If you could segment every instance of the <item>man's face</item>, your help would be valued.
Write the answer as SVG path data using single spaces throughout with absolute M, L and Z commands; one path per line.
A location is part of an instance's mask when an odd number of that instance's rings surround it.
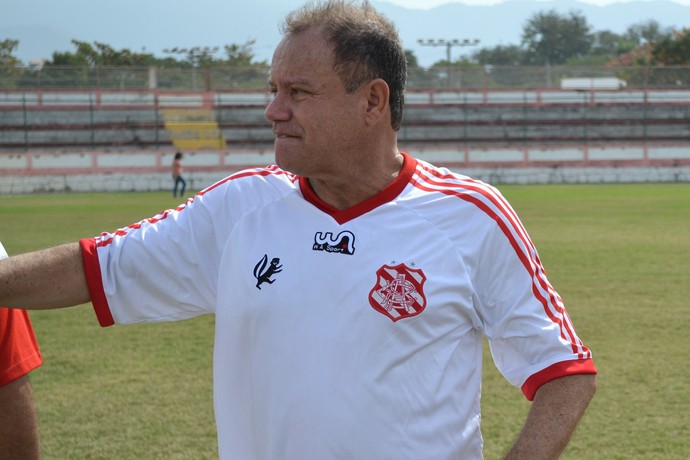
M 351 149 L 357 145 L 358 136 L 364 127 L 364 114 L 368 105 L 360 90 L 348 95 L 342 80 L 334 70 L 334 59 L 332 47 L 317 29 L 312 29 L 284 39 L 278 46 L 273 56 L 269 86 L 275 97 L 265 110 L 265 117 L 274 124 L 276 163 L 284 170 L 311 178 L 326 178 L 330 175 L 336 175 L 352 161 Z

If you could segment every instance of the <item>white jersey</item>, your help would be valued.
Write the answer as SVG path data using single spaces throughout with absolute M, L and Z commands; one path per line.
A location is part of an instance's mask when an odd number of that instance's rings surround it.
M 214 397 L 221 459 L 481 459 L 480 402 L 482 336 L 488 337 L 495 363 L 502 374 L 529 397 L 546 381 L 573 373 L 596 373 L 589 351 L 578 338 L 559 297 L 547 280 L 536 250 L 515 214 L 496 188 L 405 155 L 404 167 L 397 179 L 376 197 L 341 212 L 320 201 L 305 180 L 274 167 L 239 172 L 199 193 L 187 204 L 121 230 L 81 242 L 94 306 L 101 325 L 178 320 L 206 313 L 215 313 Z

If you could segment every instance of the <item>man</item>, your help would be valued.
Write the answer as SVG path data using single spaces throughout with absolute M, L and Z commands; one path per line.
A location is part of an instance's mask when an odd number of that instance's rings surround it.
M 401 124 L 406 67 L 403 49 L 393 25 L 365 2 L 361 7 L 341 0 L 309 5 L 287 17 L 283 39 L 275 50 L 268 84 L 274 97 L 265 114 L 274 127 L 276 166 L 239 172 L 199 193 L 192 202 L 112 233 L 13 259 L 0 267 L 0 303 L 51 308 L 91 301 L 101 325 L 177 320 L 207 313 L 215 313 L 214 396 L 221 459 L 474 459 L 483 456 L 479 422 L 482 336 L 488 337 L 498 369 L 534 403 L 523 430 L 507 458 L 556 458 L 564 448 L 594 392 L 596 371 L 590 353 L 577 336 L 560 298 L 546 278 L 535 248 L 511 207 L 493 187 L 400 153 L 395 135 Z M 36 294 L 47 287 L 58 292 L 49 298 Z
M 37 421 L 32 392 L 28 373 L 43 363 L 27 312 L 0 308 L 0 460 L 31 460 L 40 458 Z M 0 244 L 0 259 L 7 257 L 4 247 Z

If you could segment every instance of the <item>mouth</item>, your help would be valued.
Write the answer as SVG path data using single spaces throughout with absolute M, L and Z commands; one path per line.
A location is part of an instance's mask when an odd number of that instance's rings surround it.
M 278 126 L 274 125 L 272 130 L 274 135 L 276 139 L 300 138 L 301 136 L 298 134 L 290 131 L 281 126 Z
M 284 133 L 274 133 L 276 139 L 298 139 L 301 137 L 300 136 L 292 134 Z
M 275 127 L 272 130 L 275 136 L 278 137 L 290 137 L 294 136 L 294 133 L 285 129 L 282 129 Z

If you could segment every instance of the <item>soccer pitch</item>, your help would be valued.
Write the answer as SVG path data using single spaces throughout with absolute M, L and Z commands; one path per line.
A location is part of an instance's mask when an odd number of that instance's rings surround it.
M 564 300 L 580 337 L 592 349 L 599 373 L 597 392 L 563 459 L 690 459 L 690 374 L 688 367 L 690 344 L 690 184 L 603 184 L 599 185 L 550 185 L 498 186 L 517 211 L 535 243 L 551 281 Z M 32 374 L 39 415 L 44 459 L 217 459 L 212 399 L 213 316 L 173 323 L 100 328 L 89 305 L 59 311 L 31 313 L 46 364 Z M 69 194 L 4 196 L 0 203 L 0 238 L 10 255 L 76 240 L 119 228 L 179 204 L 169 193 L 124 193 L 120 194 Z M 482 401 L 486 459 L 501 459 L 520 429 L 530 404 L 496 372 L 487 350 Z

